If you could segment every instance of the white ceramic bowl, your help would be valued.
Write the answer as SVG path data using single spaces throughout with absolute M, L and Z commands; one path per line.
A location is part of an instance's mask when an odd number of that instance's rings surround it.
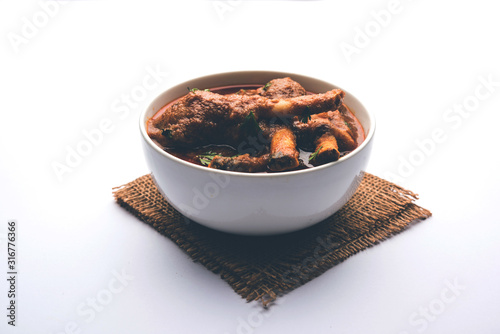
M 365 130 L 366 140 L 352 152 L 335 162 L 304 170 L 285 172 L 252 174 L 211 169 L 190 163 L 175 157 L 164 151 L 149 138 L 146 131 L 146 122 L 162 107 L 169 102 L 187 93 L 187 87 L 195 87 L 201 89 L 240 84 L 264 84 L 272 79 L 288 76 L 300 83 L 307 91 L 322 92 L 341 87 L 311 77 L 289 73 L 266 71 L 245 71 L 215 74 L 193 79 L 170 88 L 158 96 L 140 115 L 140 130 L 146 159 L 154 179 L 162 194 L 172 206 L 185 216 L 198 223 L 214 229 L 230 233 L 250 235 L 269 235 L 290 232 L 305 228 L 324 220 L 343 206 L 355 192 L 370 155 L 375 127 L 374 117 L 353 95 L 346 91 L 344 101 L 358 119 Z

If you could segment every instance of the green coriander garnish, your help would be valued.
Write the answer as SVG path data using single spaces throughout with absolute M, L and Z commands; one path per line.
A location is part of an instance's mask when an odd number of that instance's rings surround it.
M 172 130 L 168 129 L 163 129 L 161 134 L 163 135 L 161 136 L 164 136 L 168 138 L 172 138 Z
M 300 121 L 303 123 L 307 123 L 310 119 L 311 121 L 311 114 L 310 107 L 308 106 L 306 106 L 306 108 L 302 114 L 301 117 Z
M 195 92 L 201 90 L 197 88 L 195 88 L 189 89 L 191 88 L 187 87 L 188 91 L 191 92 Z M 205 89 L 202 91 L 209 92 L 211 91 L 209 89 Z
M 351 125 L 350 127 L 349 123 L 347 123 L 344 119 L 344 124 L 351 130 L 352 130 Z
M 249 111 L 251 112 L 246 116 L 245 117 L 243 122 L 240 127 L 241 127 L 245 134 L 250 135 L 255 135 L 261 132 L 262 132 L 262 130 L 259 125 L 256 119 L 255 115 L 253 111 Z
M 265 90 L 266 92 L 271 85 L 271 82 L 270 82 L 266 83 L 266 84 L 263 88 L 264 92 Z
M 208 166 L 216 155 L 219 155 L 215 152 L 209 151 L 205 153 L 197 156 L 199 159 L 201 164 L 205 166 Z
M 323 145 L 319 147 L 315 152 L 310 155 L 309 160 L 310 161 L 316 158 L 319 153 L 319 152 L 323 146 Z

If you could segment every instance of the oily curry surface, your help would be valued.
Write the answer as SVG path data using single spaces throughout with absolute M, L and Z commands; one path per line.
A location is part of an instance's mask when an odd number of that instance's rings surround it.
M 298 83 L 287 77 L 272 80 L 264 85 L 240 85 L 205 89 L 189 88 L 187 94 L 167 104 L 147 121 L 147 131 L 152 140 L 164 150 L 177 157 L 195 164 L 217 169 L 242 172 L 281 172 L 309 168 L 337 160 L 352 151 L 364 141 L 365 135 L 363 128 L 355 116 L 343 102 L 344 93 L 340 88 L 323 93 L 309 93 Z

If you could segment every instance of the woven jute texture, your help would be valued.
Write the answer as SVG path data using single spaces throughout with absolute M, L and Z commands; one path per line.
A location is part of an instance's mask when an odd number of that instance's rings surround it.
M 200 263 L 226 281 L 237 294 L 249 301 L 260 301 L 266 307 L 280 296 L 308 282 L 349 257 L 406 229 L 415 223 L 431 216 L 431 212 L 415 204 L 417 195 L 394 184 L 365 172 L 363 178 L 356 192 L 347 204 L 335 214 L 324 221 L 304 230 L 282 235 L 261 237 L 239 236 L 215 231 L 190 221 L 170 206 L 157 189 L 151 175 L 145 175 L 127 184 L 113 189 L 113 193 L 117 203 L 175 243 L 195 261 Z

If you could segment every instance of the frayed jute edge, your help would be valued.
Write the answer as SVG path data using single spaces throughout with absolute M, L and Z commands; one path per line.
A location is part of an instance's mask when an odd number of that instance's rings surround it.
M 260 301 L 266 308 L 280 297 L 311 281 L 333 267 L 354 255 L 378 244 L 404 231 L 413 225 L 432 216 L 431 212 L 414 204 L 409 204 L 401 213 L 394 217 L 384 224 L 375 228 L 353 240 L 330 252 L 321 256 L 321 260 L 316 262 L 314 270 L 298 280 L 291 284 L 285 281 L 282 268 L 267 268 L 268 277 L 272 278 L 273 284 L 262 284 L 260 288 L 256 290 L 252 290 L 248 285 L 240 284 L 236 286 L 235 292 L 237 293 L 248 301 Z M 277 288 L 269 288 L 269 285 L 277 286 Z M 297 263 L 302 262 L 298 259 Z
M 340 210 L 339 215 L 335 215 L 330 219 L 338 223 L 330 225 L 333 227 L 324 233 L 336 240 L 342 240 L 351 236 L 350 229 L 357 237 L 341 245 L 338 249 L 334 249 L 320 255 L 321 260 L 314 259 L 314 271 L 292 284 L 284 279 L 284 274 L 289 268 L 271 265 L 258 269 L 262 271 L 258 273 L 247 272 L 245 277 L 239 276 L 236 272 L 226 271 L 223 278 L 230 283 L 234 290 L 248 301 L 259 300 L 265 306 L 273 302 L 280 296 L 299 287 L 317 277 L 332 267 L 359 252 L 375 245 L 405 230 L 409 227 L 431 216 L 431 212 L 413 203 L 418 198 L 416 194 L 387 181 L 366 173 L 365 175 L 368 183 L 365 187 L 376 190 L 364 199 L 359 199 L 349 208 Z M 312 259 L 312 253 L 302 252 L 292 258 L 283 259 L 283 262 L 300 264 L 306 259 Z M 360 221 L 369 224 L 370 228 L 358 226 Z M 359 210 L 366 205 L 370 206 L 365 210 Z M 346 224 L 338 224 L 339 220 Z M 369 215 L 364 211 L 370 211 Z M 316 248 L 312 246 L 309 250 Z
M 304 260 L 308 258 L 314 262 L 313 268 L 308 265 L 307 268 L 300 268 L 302 274 L 302 269 L 307 269 L 308 273 L 298 279 L 292 281 L 285 279 L 285 273 L 291 269 L 279 265 L 277 266 L 272 265 L 261 269 L 264 272 L 256 273 L 247 273 L 246 277 L 242 277 L 232 271 L 226 270 L 223 277 L 233 288 L 237 293 L 248 301 L 260 301 L 265 306 L 267 306 L 281 296 L 292 291 L 319 276 L 334 266 L 346 260 L 350 257 L 366 249 L 374 246 L 407 229 L 411 226 L 431 216 L 431 212 L 412 203 L 407 205 L 405 209 L 398 214 L 367 232 L 331 251 L 325 253 L 319 254 L 319 259 L 314 259 L 312 255 L 302 257 L 298 257 L 282 262 L 301 264 Z
M 384 187 L 367 198 L 362 199 L 354 208 L 348 208 L 337 219 L 356 222 L 362 220 L 373 219 L 373 215 L 366 215 L 355 207 L 362 207 L 372 199 L 379 195 L 377 202 L 369 204 L 371 209 L 377 208 L 379 215 L 389 214 L 381 222 L 376 222 L 375 227 L 363 232 L 360 236 L 321 256 L 321 260 L 316 263 L 314 270 L 307 277 L 293 283 L 285 281 L 283 273 L 288 269 L 281 266 L 268 266 L 259 272 L 246 272 L 244 268 L 233 268 L 235 263 L 224 263 L 219 260 L 215 261 L 209 254 L 199 255 L 205 251 L 190 242 L 186 243 L 179 240 L 178 236 L 185 227 L 176 225 L 174 230 L 167 231 L 163 225 L 172 225 L 170 219 L 183 219 L 182 215 L 170 207 L 165 207 L 163 198 L 159 201 L 151 201 L 148 195 L 136 188 L 142 184 L 151 182 L 151 175 L 146 175 L 122 186 L 113 188 L 113 194 L 118 204 L 175 242 L 194 260 L 220 276 L 232 287 L 235 292 L 248 301 L 259 301 L 266 307 L 270 305 L 279 297 L 309 282 L 337 264 L 342 262 L 353 255 L 365 249 L 373 246 L 403 231 L 416 222 L 423 220 L 431 216 L 431 212 L 412 203 L 418 197 L 414 193 L 389 182 L 366 173 L 364 177 L 368 179 L 368 187 L 377 188 L 377 183 L 383 182 Z M 303 259 L 294 255 L 294 259 L 288 259 L 287 263 L 300 263 Z M 331 235 L 335 235 L 337 231 L 328 231 Z M 240 276 L 241 271 L 245 273 L 245 277 Z M 344 232 L 344 226 L 339 228 Z M 400 210 L 394 211 L 395 206 Z M 375 184 L 370 183 L 374 180 Z

